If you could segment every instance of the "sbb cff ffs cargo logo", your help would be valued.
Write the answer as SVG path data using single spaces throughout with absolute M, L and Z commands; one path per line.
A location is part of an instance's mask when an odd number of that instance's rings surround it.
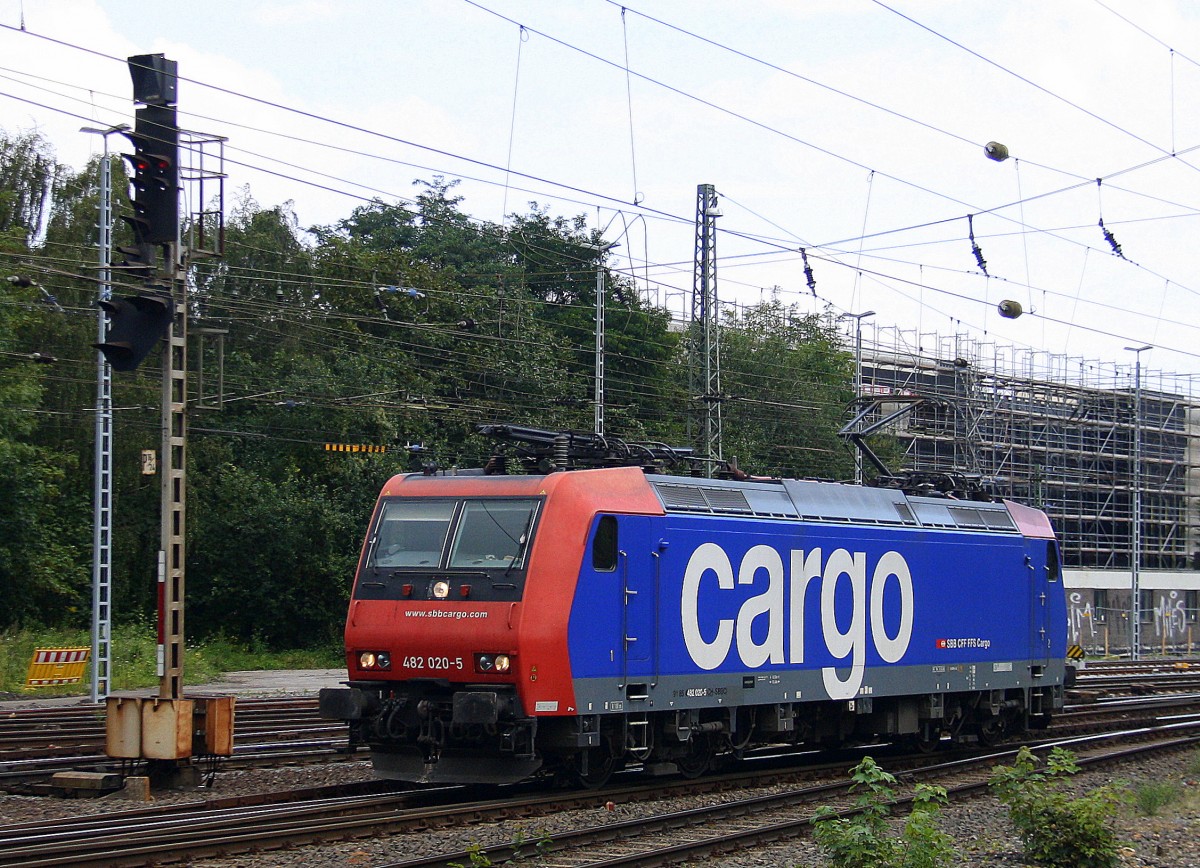
M 896 550 L 883 553 L 869 571 L 867 553 L 835 548 L 826 558 L 821 548 L 789 550 L 787 571 L 781 553 L 769 545 L 755 545 L 742 558 L 735 575 L 731 560 L 722 547 L 714 543 L 703 543 L 691 554 L 682 584 L 681 615 L 684 643 L 693 662 L 703 670 L 715 670 L 724 664 L 735 644 L 739 661 L 749 669 L 771 664 L 804 664 L 806 645 L 804 614 L 806 597 L 812 584 L 819 583 L 821 634 L 828 652 L 835 660 L 850 660 L 850 673 L 843 682 L 833 666 L 822 667 L 823 684 L 831 699 L 852 699 L 861 687 L 865 671 L 868 634 L 878 656 L 886 663 L 899 662 L 908 650 L 913 630 L 914 596 L 912 577 L 907 561 Z M 707 599 L 734 590 L 737 585 L 752 585 L 761 570 L 769 579 L 765 591 L 744 601 L 734 618 L 710 618 L 700 623 L 700 601 L 703 585 Z M 840 582 L 848 582 L 851 596 L 851 619 L 846 631 L 839 628 L 834 606 Z M 899 594 L 899 622 L 889 632 L 884 613 L 884 592 L 893 581 Z M 766 632 L 761 642 L 754 639 L 754 624 L 760 619 L 766 620 Z M 785 607 L 785 581 L 789 582 L 789 606 Z M 715 580 L 716 594 L 710 584 Z

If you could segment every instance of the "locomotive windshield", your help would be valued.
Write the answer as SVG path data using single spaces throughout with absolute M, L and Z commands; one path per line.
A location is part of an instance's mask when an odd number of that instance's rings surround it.
M 520 567 L 537 502 L 525 500 L 495 501 L 480 500 L 464 502 L 461 518 L 449 556 L 449 567 Z
M 539 501 L 534 499 L 472 499 L 459 500 L 425 499 L 401 499 L 386 501 L 382 508 L 367 563 L 368 568 L 486 569 L 518 570 L 522 568 Z
M 401 500 L 385 502 L 372 555 L 374 565 L 394 567 L 419 566 L 439 566 L 456 504 L 450 501 Z

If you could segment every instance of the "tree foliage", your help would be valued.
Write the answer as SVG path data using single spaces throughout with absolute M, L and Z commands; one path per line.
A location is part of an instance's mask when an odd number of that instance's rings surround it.
M 802 314 L 774 299 L 746 310 L 739 317 L 729 316 L 720 338 L 725 453 L 754 468 L 755 473 L 795 477 L 848 477 L 852 472 L 854 460 L 835 434 L 844 420 L 845 407 L 852 398 L 853 360 L 841 347 L 828 318 Z
M 70 173 L 69 169 L 57 163 L 51 146 L 40 134 L 31 131 L 12 135 L 0 135 L 0 233 L 20 232 L 26 244 L 33 244 L 42 233 L 44 217 L 49 211 L 59 186 Z
M 411 203 L 368 201 L 331 225 L 304 228 L 290 203 L 265 208 L 243 189 L 228 216 L 224 257 L 196 261 L 190 275 L 187 632 L 198 637 L 217 635 L 278 647 L 325 641 L 339 634 L 364 526 L 379 488 L 390 475 L 426 464 L 478 466 L 492 448 L 474 432 L 480 422 L 508 421 L 541 427 L 592 430 L 597 293 L 602 286 L 606 323 L 606 429 L 619 437 L 686 445 L 689 407 L 685 345 L 668 312 L 652 304 L 627 277 L 610 270 L 602 238 L 582 217 L 558 217 L 536 203 L 500 224 L 475 220 L 463 211 L 454 180 L 422 180 Z M 90 569 L 97 325 L 94 230 L 99 188 L 96 160 L 77 173 L 56 164 L 51 147 L 36 134 L 0 136 L 0 256 L 8 275 L 31 274 L 36 285 L 22 287 L 0 280 L 0 466 L 15 468 L 0 478 L 0 626 L 86 624 Z M 849 459 L 834 437 L 850 385 L 849 357 L 825 322 L 772 302 L 724 322 L 726 452 L 750 472 L 846 477 Z M 160 448 L 160 377 L 156 352 L 134 372 L 114 377 L 114 614 L 121 620 L 153 615 L 159 528 L 159 479 L 140 473 L 140 452 Z M 326 443 L 386 445 L 384 455 L 326 451 Z M 132 295 L 142 287 L 118 271 L 115 294 Z M 125 205 L 124 174 L 115 166 L 116 211 Z M 33 363 L 34 352 L 58 359 L 52 366 Z

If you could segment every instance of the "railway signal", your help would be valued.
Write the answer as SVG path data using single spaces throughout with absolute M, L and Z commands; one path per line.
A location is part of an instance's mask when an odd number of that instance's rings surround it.
M 133 142 L 135 154 L 126 155 L 132 167 L 133 215 L 126 218 L 133 230 L 135 245 L 123 249 L 127 271 L 141 278 L 146 288 L 138 294 L 100 302 L 111 321 L 111 330 L 97 346 L 116 370 L 133 370 L 161 339 L 167 344 L 162 356 L 162 398 L 160 463 L 161 529 L 158 557 L 158 692 L 156 696 L 106 696 L 106 754 L 112 758 L 144 760 L 159 778 L 177 783 L 194 777 L 193 755 L 227 756 L 232 753 L 234 696 L 183 697 L 185 563 L 186 559 L 187 325 L 184 271 L 190 244 L 179 232 L 180 137 L 184 136 L 193 159 L 204 143 L 224 142 L 210 137 L 203 141 L 178 129 L 176 107 L 177 65 L 160 54 L 132 56 L 128 60 L 137 108 L 135 130 L 123 133 Z M 222 175 L 190 166 L 184 175 L 190 183 Z M 218 226 L 224 225 L 218 213 L 214 219 Z
M 174 314 L 174 305 L 170 297 L 154 295 L 139 295 L 98 302 L 108 316 L 109 324 L 105 341 L 94 345 L 100 350 L 115 371 L 130 371 L 136 369 L 158 342 L 166 336 Z
M 124 134 L 133 142 L 135 153 L 124 155 L 133 170 L 131 181 L 133 188 L 132 203 L 135 215 L 123 217 L 132 227 L 137 244 L 164 244 L 176 241 L 179 220 L 178 207 L 179 178 L 178 171 L 178 131 L 176 107 L 172 105 L 147 105 L 136 110 L 135 130 Z

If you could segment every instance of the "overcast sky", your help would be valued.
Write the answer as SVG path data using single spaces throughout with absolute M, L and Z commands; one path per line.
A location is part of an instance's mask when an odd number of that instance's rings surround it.
M 619 244 L 611 264 L 631 272 L 645 291 L 678 314 L 690 309 L 697 184 L 712 183 L 720 194 L 718 291 L 723 302 L 749 304 L 776 294 L 809 310 L 863 313 L 884 342 L 935 349 L 930 334 L 968 335 L 967 350 L 991 355 L 990 343 L 1019 348 L 1005 363 L 1026 366 L 1028 349 L 1061 355 L 1056 367 L 1128 374 L 1135 346 L 1155 346 L 1141 356 L 1146 368 L 1191 375 L 1200 368 L 1200 5 L 1152 0 L 883 0 L 631 0 L 625 6 L 605 0 L 255 0 L 155 3 L 120 0 L 0 0 L 0 124 L 9 132 L 37 127 L 50 138 L 63 162 L 80 168 L 101 143 L 78 127 L 132 122 L 127 55 L 161 52 L 179 63 L 181 126 L 227 137 L 228 203 L 245 184 L 265 208 L 291 200 L 302 226 L 335 222 L 367 199 L 410 200 L 415 178 L 461 177 L 465 212 L 493 223 L 536 200 L 555 214 L 581 215 Z M 1012 155 L 1005 163 L 985 158 L 988 141 L 1004 143 Z M 996 306 L 1005 299 L 1019 302 L 1026 314 L 1006 320 Z M 807 284 L 800 249 L 806 250 L 816 283 L 815 296 Z M 973 231 L 986 276 L 967 235 Z

